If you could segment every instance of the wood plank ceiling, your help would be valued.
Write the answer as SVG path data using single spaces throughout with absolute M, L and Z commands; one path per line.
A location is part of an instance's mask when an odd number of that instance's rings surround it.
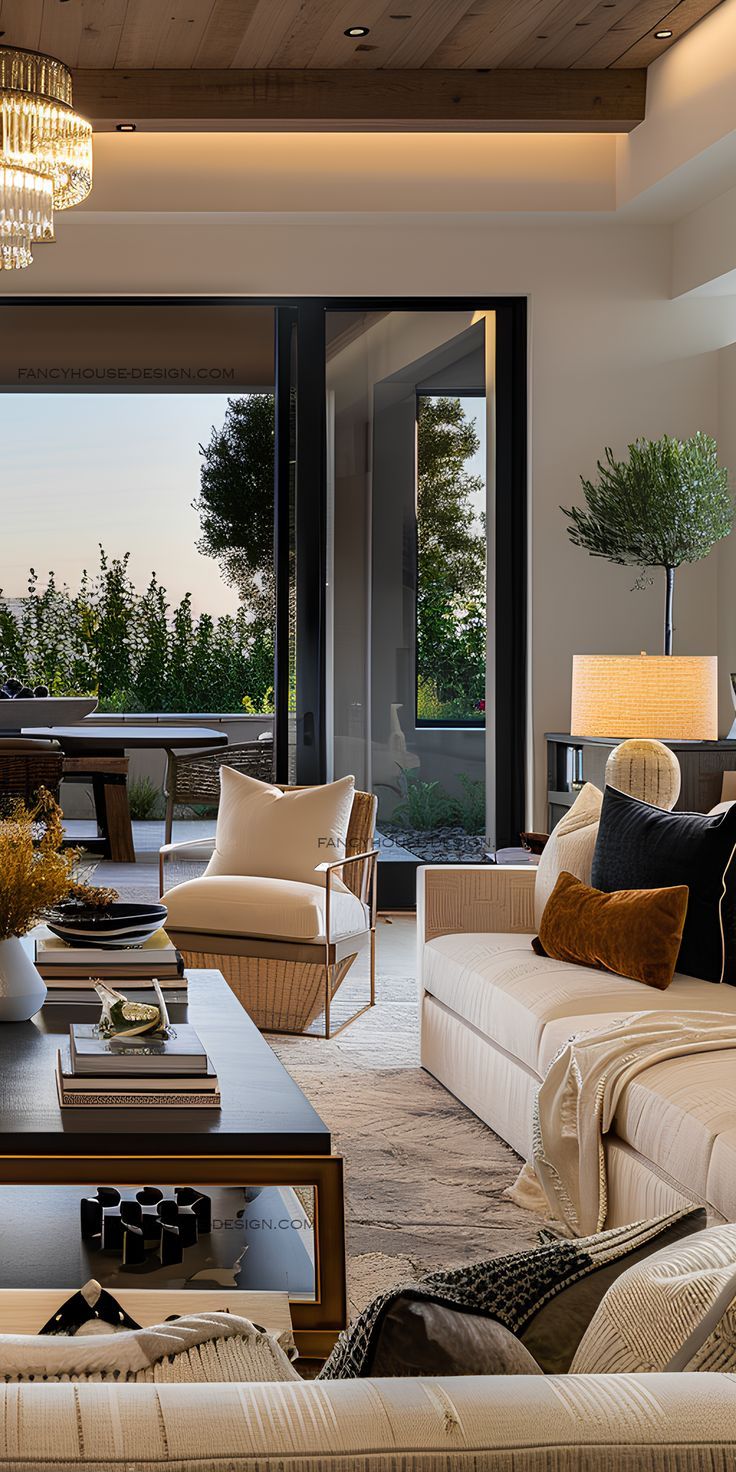
M 535 0 L 0 0 L 0 42 L 56 54 L 74 69 L 350 69 L 371 71 L 386 69 L 635 69 L 647 66 L 722 0 Z M 369 27 L 365 38 L 350 38 L 343 33 L 351 26 Z M 656 39 L 656 30 L 672 31 L 672 38 Z

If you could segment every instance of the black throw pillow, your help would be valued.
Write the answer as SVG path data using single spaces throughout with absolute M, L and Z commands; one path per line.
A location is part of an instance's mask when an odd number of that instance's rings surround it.
M 590 883 L 598 890 L 655 889 L 687 884 L 689 891 L 688 908 L 676 970 L 712 982 L 736 983 L 736 805 L 716 814 L 663 811 L 607 785 L 604 795 Z
M 383 1319 L 372 1359 L 371 1372 L 373 1377 L 384 1377 L 538 1374 L 543 1373 L 531 1354 L 511 1331 L 494 1319 L 461 1312 L 438 1303 L 418 1301 L 402 1294 L 390 1307 Z
M 522 1352 L 524 1348 L 544 1373 L 563 1373 L 569 1368 L 581 1339 L 611 1282 L 634 1262 L 706 1226 L 706 1210 L 693 1206 L 644 1222 L 613 1228 L 586 1238 L 549 1240 L 539 1247 L 432 1274 L 390 1290 L 373 1300 L 340 1338 L 317 1378 L 321 1379 L 350 1379 L 376 1375 L 419 1374 L 535 1373 Z M 503 1361 L 517 1365 L 515 1370 L 488 1368 Z M 494 1326 L 503 1328 L 520 1343 L 517 1350 L 512 1338 L 498 1335 Z M 443 1314 L 429 1313 L 433 1307 L 442 1307 Z

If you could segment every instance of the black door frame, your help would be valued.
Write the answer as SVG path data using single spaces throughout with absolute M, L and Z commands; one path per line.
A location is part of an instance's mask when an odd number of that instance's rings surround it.
M 491 311 L 496 314 L 497 369 L 495 603 L 496 836 L 499 844 L 515 843 L 525 820 L 527 687 L 527 305 L 524 297 L 399 297 L 129 296 L 102 295 L 86 296 L 0 296 L 0 307 L 169 306 L 173 307 L 264 306 L 275 309 L 276 333 L 275 383 L 277 402 L 275 477 L 275 541 L 277 604 L 275 683 L 277 776 L 284 781 L 288 736 L 289 657 L 288 602 L 288 491 L 292 392 L 296 394 L 297 612 L 297 781 L 324 782 L 327 768 L 325 713 L 326 629 L 326 486 L 325 315 L 328 310 Z M 296 385 L 292 384 L 291 334 L 296 326 Z M 60 391 L 86 391 L 84 384 Z
M 498 846 L 517 845 L 526 821 L 526 801 L 528 586 L 528 530 L 527 298 L 461 297 L 380 298 L 369 297 L 314 299 L 321 311 L 482 311 L 496 313 L 496 451 L 495 586 L 495 759 L 496 841 Z M 381 886 L 384 898 L 396 894 L 396 909 L 411 904 L 416 866 L 406 862 L 395 865 L 397 885 Z M 315 639 L 324 627 L 324 612 L 321 623 L 311 626 Z M 323 401 L 325 376 L 322 362 L 319 378 Z M 324 669 L 325 650 L 322 644 L 319 655 Z M 327 767 L 323 765 L 318 779 L 324 781 Z M 391 861 L 383 859 L 379 871 Z M 324 453 L 324 421 L 321 444 Z M 324 352 L 324 330 L 320 348 Z

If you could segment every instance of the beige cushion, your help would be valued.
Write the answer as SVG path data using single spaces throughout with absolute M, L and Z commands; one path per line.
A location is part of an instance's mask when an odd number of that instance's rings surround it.
M 218 814 L 215 849 L 206 871 L 207 875 L 237 875 L 260 876 L 324 885 L 324 875 L 317 872 L 320 865 L 344 858 L 348 826 L 353 800 L 354 778 L 349 776 L 330 784 L 284 793 L 278 788 L 224 766 L 220 768 L 221 798 Z
M 550 836 L 540 857 L 535 881 L 535 926 L 539 928 L 543 911 L 561 872 L 566 871 L 585 883 L 590 884 L 594 851 L 597 837 L 603 794 L 590 783 L 585 783 L 569 810 L 558 823 Z
M 318 885 L 279 879 L 210 874 L 173 887 L 162 897 L 168 911 L 167 927 L 173 931 L 190 930 L 208 933 L 314 941 L 325 938 L 326 890 Z M 331 937 L 365 931 L 370 923 L 367 908 L 341 883 L 333 878 L 331 885 Z
M 736 987 L 720 986 L 676 973 L 669 990 L 660 993 L 629 979 L 536 955 L 531 948 L 531 934 L 474 934 L 444 935 L 429 941 L 423 950 L 423 983 L 425 990 L 480 1032 L 541 1076 L 557 1051 L 574 1032 L 603 1026 L 607 1020 L 632 1011 L 688 1009 L 736 1012 Z
M 722 1133 L 732 1131 L 736 1122 L 736 1061 L 732 1049 L 669 1059 L 651 1066 L 629 1083 L 620 1100 L 615 1119 L 615 1128 L 618 1136 L 676 1180 L 683 1183 L 697 1196 L 710 1201 L 722 1215 L 728 1218 L 736 1216 L 736 1177 L 720 1169 L 717 1160 L 711 1169 L 717 1141 Z M 736 988 L 715 988 L 719 996 Z
M 571 1374 L 663 1372 L 694 1330 L 701 1324 L 720 1293 L 734 1283 L 736 1272 L 736 1224 L 713 1227 L 663 1249 L 629 1268 L 609 1287 L 578 1348 L 571 1367 Z M 736 1367 L 736 1305 L 734 1301 L 696 1352 L 688 1368 L 709 1371 L 733 1371 Z

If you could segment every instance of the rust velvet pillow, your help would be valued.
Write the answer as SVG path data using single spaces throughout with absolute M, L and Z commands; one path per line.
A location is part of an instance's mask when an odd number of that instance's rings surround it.
M 538 937 L 531 943 L 538 954 L 564 961 L 603 969 L 662 990 L 668 987 L 673 977 L 679 952 L 688 904 L 688 887 L 684 885 L 658 889 L 603 892 L 589 886 L 563 870 L 543 911 Z

